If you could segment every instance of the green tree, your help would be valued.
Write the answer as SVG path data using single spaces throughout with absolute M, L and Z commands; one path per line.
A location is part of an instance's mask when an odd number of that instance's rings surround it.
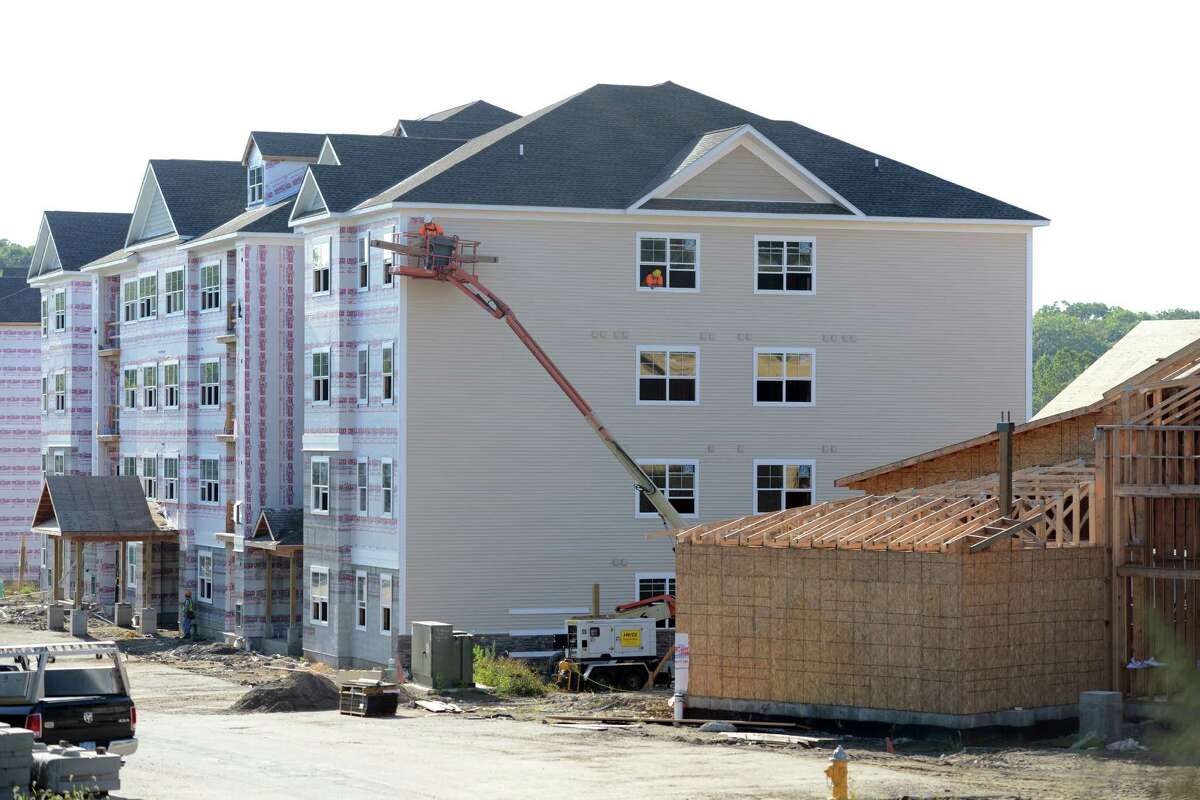
M 0 238 L 0 274 L 15 272 L 25 274 L 32 256 L 32 248 L 19 245 L 6 239 Z

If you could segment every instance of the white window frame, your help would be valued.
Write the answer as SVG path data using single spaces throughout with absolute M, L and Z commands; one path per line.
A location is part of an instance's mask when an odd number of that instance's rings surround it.
M 126 569 L 125 584 L 125 588 L 130 589 L 136 589 L 140 578 L 138 564 L 139 566 L 140 543 L 136 542 L 127 542 L 124 544 L 126 557 L 125 560 Z M 125 602 L 126 598 L 120 598 L 119 602 Z
M 356 570 L 355 577 L 355 630 L 367 631 L 368 611 L 368 576 L 366 570 Z
M 751 389 L 753 405 L 757 407 L 810 407 L 816 404 L 816 356 L 814 348 L 776 347 L 754 347 L 753 352 Z M 763 401 L 758 400 L 757 386 L 759 381 L 759 377 L 757 372 L 758 358 L 760 354 L 784 353 L 784 377 L 778 380 L 784 381 L 784 395 L 786 399 L 786 355 L 791 354 L 809 355 L 811 367 L 810 386 L 810 400 L 805 402 L 790 402 L 783 400 L 779 402 Z M 767 378 L 763 380 L 775 381 L 775 378 Z
M 199 314 L 215 313 L 222 308 L 223 278 L 222 262 L 218 260 L 203 261 L 198 270 L 199 300 Z M 215 270 L 216 281 L 212 284 L 206 284 L 206 273 L 211 276 Z
M 381 499 L 380 503 L 381 517 L 389 519 L 395 516 L 395 473 L 393 459 L 384 457 L 381 461 Z
M 118 464 L 118 474 L 124 476 L 129 476 L 138 477 L 138 457 L 135 455 L 122 455 Z M 132 465 L 132 471 L 130 468 Z
M 670 501 L 669 484 L 670 475 L 668 470 L 672 466 L 685 466 L 689 465 L 693 467 L 693 492 L 694 512 L 689 514 L 679 513 L 679 516 L 685 519 L 691 519 L 698 518 L 700 513 L 700 485 L 701 477 L 699 459 L 680 459 L 642 458 L 635 461 L 641 467 L 656 465 L 663 465 L 667 467 L 667 480 L 668 488 L 664 493 Z M 657 511 L 649 512 L 642 512 L 640 506 L 641 492 L 635 489 L 634 494 L 634 510 L 636 519 L 659 519 Z
M 701 289 L 701 237 L 695 233 L 661 232 L 638 232 L 635 237 L 634 271 L 635 277 L 635 287 L 637 291 L 648 293 L 699 293 Z M 689 239 L 695 241 L 695 260 L 694 264 L 695 282 L 695 287 L 673 288 L 668 286 L 658 287 L 649 287 L 642 284 L 641 272 L 640 268 L 642 264 L 641 253 L 641 244 L 643 239 L 666 239 L 666 260 L 663 265 L 665 280 L 669 284 L 670 276 L 670 239 Z
M 752 256 L 752 287 L 754 294 L 775 295 L 807 296 L 815 294 L 816 285 L 817 251 L 815 237 L 809 236 L 782 235 L 776 236 L 763 234 L 754 236 Z M 785 255 L 781 273 L 784 277 L 784 284 L 785 288 L 777 290 L 767 289 L 759 289 L 758 284 L 759 266 L 758 259 L 759 245 L 760 241 L 781 241 L 785 243 Z M 806 243 L 811 245 L 811 264 L 808 268 L 808 273 L 810 277 L 811 288 L 807 290 L 790 290 L 786 289 L 787 268 L 786 263 L 786 243 Z
M 687 406 L 700 404 L 700 377 L 701 363 L 700 348 L 693 346 L 674 346 L 640 345 L 636 347 L 635 360 L 635 405 L 663 406 L 668 405 L 682 405 Z M 643 400 L 641 396 L 641 358 L 643 352 L 665 352 L 667 356 L 667 374 L 663 377 L 667 385 L 667 400 Z M 691 401 L 670 399 L 670 357 L 671 353 L 692 353 L 695 357 L 695 374 L 693 378 L 695 385 L 695 399 Z
M 638 600 L 642 599 L 641 594 L 641 581 L 662 580 L 666 588 L 665 593 L 677 596 L 677 577 L 675 572 L 649 572 L 635 574 L 633 599 Z M 673 629 L 677 626 L 673 625 L 674 618 L 656 620 L 656 628 L 665 629 Z M 671 582 L 676 582 L 675 592 L 671 591 Z
M 330 460 L 328 456 L 311 457 L 309 467 L 309 504 L 311 513 L 319 515 L 330 515 L 331 497 L 330 486 L 332 479 L 330 472 Z M 324 465 L 325 483 L 321 484 L 316 482 L 316 469 L 317 465 Z M 323 487 L 324 508 L 321 508 L 319 488 Z
M 365 405 L 369 404 L 370 350 L 368 345 L 360 345 L 357 351 L 357 381 L 356 388 L 358 405 Z
M 126 366 L 122 371 L 122 409 L 137 409 L 139 379 L 140 379 L 138 367 L 132 367 Z M 133 376 L 133 380 L 132 387 L 129 383 L 130 372 Z
M 219 505 L 221 494 L 221 457 L 214 457 L 200 456 L 198 460 L 197 471 L 199 489 L 197 498 L 199 503 L 203 505 Z M 215 477 L 209 477 L 205 475 L 206 464 L 215 464 Z
M 54 372 L 54 409 L 56 414 L 64 414 L 66 411 L 67 399 L 67 378 L 66 371 L 61 369 Z M 61 380 L 61 390 L 60 387 L 60 378 Z
M 382 635 L 392 635 L 394 626 L 394 583 L 393 576 L 388 573 L 380 573 L 380 611 L 379 616 L 380 626 L 379 630 Z
M 249 166 L 247 172 L 247 206 L 252 205 L 264 201 L 265 171 L 264 165 L 260 163 L 257 165 Z
M 392 288 L 395 284 L 395 275 L 389 272 L 389 267 L 394 265 L 397 254 L 391 251 L 383 250 L 380 260 L 380 285 L 384 288 Z M 379 240 L 393 242 L 396 226 L 388 226 L 376 232 Z
M 163 454 L 161 476 L 162 490 L 161 502 L 179 502 L 178 484 L 179 480 L 179 466 L 180 458 L 178 453 Z M 174 476 L 168 475 L 168 466 L 172 462 L 174 466 Z
M 221 399 L 221 382 L 222 376 L 221 359 L 217 358 L 204 359 L 199 362 L 199 378 L 200 382 L 199 408 L 219 408 Z M 216 364 L 216 382 L 205 383 L 205 367 L 210 364 Z M 208 403 L 204 402 L 207 394 L 213 398 L 214 402 Z M 214 391 L 206 393 L 207 388 L 215 387 Z
M 369 515 L 369 461 L 365 458 L 358 458 L 356 462 L 356 516 L 365 517 Z
M 48 336 L 50 324 L 49 319 L 49 298 L 47 294 L 43 293 L 41 297 L 41 336 L 44 338 Z
M 51 453 L 51 459 L 52 471 L 54 475 L 66 475 L 66 453 L 61 450 L 53 450 Z
M 329 567 L 313 565 L 309 569 L 308 593 L 309 597 L 309 623 L 315 625 L 328 626 L 329 590 Z M 323 576 L 323 590 L 320 594 L 314 586 L 314 576 Z M 324 613 L 315 613 L 319 602 L 322 606 L 321 611 Z M 322 583 L 317 581 L 318 586 Z
M 309 352 L 310 385 L 312 394 L 312 404 L 316 406 L 331 406 L 332 388 L 332 355 L 330 345 L 322 348 L 315 348 Z M 325 371 L 323 376 L 317 375 L 317 356 L 324 356 Z M 323 385 L 318 382 L 323 381 L 324 399 L 317 399 L 319 393 L 318 388 Z
M 172 317 L 182 315 L 186 307 L 186 276 L 185 271 L 183 267 L 164 271 L 163 276 L 164 317 Z M 170 281 L 175 276 L 179 276 L 180 286 L 174 290 L 170 289 Z
M 811 459 L 783 458 L 763 458 L 753 460 L 751 477 L 752 505 L 754 514 L 765 513 L 759 510 L 758 501 L 759 488 L 757 481 L 758 470 L 760 466 L 781 466 L 785 468 L 785 479 L 786 477 L 786 467 L 791 466 L 803 467 L 807 466 L 810 471 L 810 501 L 808 506 L 816 505 L 816 475 L 815 460 Z M 781 505 L 779 510 L 787 510 L 781 496 Z M 778 490 L 781 494 L 787 489 L 785 487 Z
M 139 321 L 152 319 L 156 319 L 158 315 L 158 272 L 153 272 L 138 275 L 138 313 L 137 317 Z M 153 282 L 153 292 L 146 293 L 144 283 Z
M 158 399 L 160 371 L 159 365 L 155 363 L 141 365 L 139 368 L 142 386 L 142 408 L 145 410 L 157 410 L 158 406 Z M 147 383 L 147 370 L 153 370 L 154 384 Z
M 168 361 L 161 364 L 162 378 L 163 404 L 163 409 L 179 409 L 179 396 L 181 376 L 180 373 L 180 365 L 178 361 Z M 167 370 L 172 367 L 175 369 L 175 379 L 173 383 L 167 381 Z
M 310 255 L 308 268 L 309 276 L 309 291 L 314 296 L 328 296 L 332 294 L 333 288 L 333 271 L 332 267 L 333 255 L 332 237 L 328 235 L 314 238 L 310 246 Z M 325 289 L 318 290 L 317 287 L 323 271 Z M 324 265 L 322 269 L 319 263 L 321 250 L 324 249 Z
M 381 374 L 381 405 L 393 405 L 395 398 L 395 353 L 394 340 L 382 341 L 380 362 Z M 390 369 L 385 369 L 385 365 L 390 362 Z
M 213 599 L 213 587 L 214 567 L 212 550 L 197 550 L 197 601 L 212 605 Z
M 357 237 L 356 246 L 357 292 L 369 292 L 370 286 L 371 261 L 370 256 L 370 232 L 364 232 Z
M 41 377 L 41 414 L 48 414 L 50 405 L 49 397 L 50 397 L 50 373 L 43 373 Z
M 121 290 L 122 324 L 134 324 L 138 321 L 139 300 L 138 296 L 139 292 L 138 278 L 136 276 L 122 281 Z
M 54 293 L 54 331 L 59 332 L 66 330 L 66 294 L 65 289 L 57 289 Z
M 144 453 L 139 459 L 139 463 L 141 470 L 141 475 L 144 493 L 146 498 L 156 500 L 158 493 L 158 461 L 157 454 L 151 453 Z M 147 466 L 153 465 L 153 474 L 147 474 Z

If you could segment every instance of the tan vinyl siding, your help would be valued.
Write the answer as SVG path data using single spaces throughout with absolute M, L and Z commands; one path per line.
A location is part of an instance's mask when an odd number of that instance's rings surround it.
M 671 193 L 669 197 L 679 199 L 725 199 L 796 202 L 815 202 L 813 198 L 782 177 L 777 171 L 744 147 L 739 146 Z
M 1022 232 L 935 232 L 816 228 L 797 223 L 737 228 L 675 222 L 657 227 L 629 224 L 483 221 L 438 217 L 449 232 L 484 242 L 481 251 L 500 256 L 501 264 L 480 266 L 479 276 L 507 301 L 634 457 L 698 460 L 700 519 L 726 518 L 752 512 L 754 459 L 813 459 L 818 500 L 848 494 L 832 487 L 835 478 L 977 434 L 1008 408 L 1020 419 L 1025 407 L 1026 235 Z M 484 632 L 561 627 L 562 615 L 510 616 L 509 608 L 588 606 L 592 582 L 601 582 L 604 608 L 632 599 L 637 572 L 670 572 L 675 562 L 667 539 L 645 540 L 657 521 L 635 519 L 632 483 L 558 389 L 508 330 L 447 285 L 408 281 L 407 620 L 435 618 Z M 638 292 L 635 288 L 635 235 L 649 229 L 697 235 L 700 243 L 700 293 Z M 698 406 L 635 406 L 635 353 L 638 345 L 693 346 L 700 350 Z M 809 235 L 816 240 L 815 295 L 756 295 L 753 290 L 753 237 L 768 234 Z M 753 349 L 771 346 L 815 349 L 815 406 L 796 408 L 755 407 L 752 402 Z

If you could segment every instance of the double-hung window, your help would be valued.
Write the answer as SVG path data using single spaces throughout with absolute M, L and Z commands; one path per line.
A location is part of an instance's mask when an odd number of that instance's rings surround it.
M 363 630 L 367 630 L 367 576 L 366 572 L 361 570 L 356 572 L 355 579 L 355 590 L 356 610 L 355 625 L 356 629 Z
M 695 235 L 639 234 L 638 239 L 638 287 L 640 291 L 666 290 L 685 291 L 695 291 L 699 288 L 698 277 L 699 264 L 698 249 L 698 239 Z
M 382 349 L 381 365 L 382 381 L 382 404 L 392 404 L 394 397 L 394 349 L 393 342 L 383 342 Z
M 264 195 L 264 169 L 263 165 L 249 167 L 247 174 L 247 205 L 262 202 Z
M 135 542 L 127 542 L 124 546 L 126 549 L 126 573 L 125 586 L 130 589 L 136 589 L 140 575 L 139 560 L 140 544 Z
M 44 294 L 41 299 L 41 334 L 44 338 L 48 335 L 49 325 L 49 300 Z
M 370 282 L 370 240 L 369 233 L 363 233 L 357 240 L 357 253 L 358 287 L 358 291 L 368 291 Z
M 311 290 L 313 294 L 329 294 L 330 287 L 331 239 L 327 236 L 313 242 L 310 251 L 310 258 L 312 278 Z
M 168 457 L 164 456 L 162 464 L 162 500 L 174 502 L 178 500 L 178 494 L 179 460 L 178 456 Z
M 128 476 L 137 477 L 137 460 L 136 456 L 123 456 L 119 465 L 119 474 L 123 476 Z
M 789 405 L 794 406 L 813 405 L 814 351 L 810 349 L 798 349 L 754 348 L 755 372 L 754 403 L 758 405 Z
M 381 260 L 381 286 L 388 287 L 394 285 L 395 275 L 390 271 L 396 262 L 397 254 L 391 251 L 383 250 Z M 395 226 L 389 226 L 377 232 L 379 239 L 384 241 L 393 242 L 395 238 L 394 234 L 395 230 Z
M 65 290 L 57 290 L 54 295 L 54 331 L 61 331 L 65 330 L 66 312 L 66 299 Z
M 330 465 L 327 457 L 314 457 L 311 461 L 310 467 L 311 499 L 311 512 L 315 514 L 329 514 L 329 494 L 330 476 L 329 471 Z
M 55 408 L 56 412 L 65 412 L 66 408 L 66 375 L 64 371 L 57 371 L 54 376 L 55 402 Z
M 214 407 L 220 404 L 220 360 L 212 360 L 200 362 L 201 379 L 200 384 L 200 407 Z
M 124 371 L 124 407 L 128 409 L 135 409 L 137 404 L 138 373 L 136 368 L 126 368 Z
M 330 349 L 326 348 L 322 350 L 314 350 L 311 354 L 312 380 L 312 403 L 317 404 L 328 404 L 330 400 Z
M 176 409 L 179 405 L 179 364 L 173 362 L 163 364 L 163 376 L 164 408 L 171 409 Z
M 636 595 L 638 600 L 645 600 L 663 595 L 676 596 L 676 579 L 674 573 L 638 573 L 636 577 Z M 657 621 L 656 627 L 663 628 L 675 628 L 675 617 L 671 618 Z
M 132 279 L 122 283 L 123 318 L 123 323 L 131 323 L 136 321 L 138 312 L 138 283 L 137 279 Z
M 694 461 L 678 461 L 654 460 L 637 463 L 680 515 L 694 517 L 698 512 L 698 463 Z M 657 512 L 645 493 L 638 491 L 636 513 L 637 518 L 657 518 Z
M 201 503 L 210 504 L 218 504 L 220 497 L 220 464 L 218 458 L 200 458 L 199 463 L 200 478 L 199 485 L 199 498 Z
M 157 496 L 157 460 L 156 456 L 144 456 L 142 459 L 142 476 L 145 495 L 148 499 L 155 499 Z
M 310 567 L 310 622 L 315 624 L 328 625 L 329 572 L 327 567 L 315 567 Z
M 698 389 L 699 352 L 696 348 L 662 347 L 637 347 L 638 366 L 637 385 L 637 403 L 642 404 L 694 404 L 698 402 Z
M 368 512 L 369 492 L 369 485 L 368 478 L 369 474 L 368 463 L 367 459 L 358 459 L 357 464 L 356 507 L 356 512 L 358 516 L 367 516 Z
M 148 409 L 153 409 L 157 408 L 158 395 L 158 365 L 149 365 L 142 367 L 143 408 Z
M 815 240 L 809 237 L 772 237 L 762 236 L 755 238 L 755 292 L 760 293 L 811 293 L 813 289 L 814 253 Z
M 43 374 L 41 378 L 41 411 L 43 414 L 48 413 L 49 407 L 49 377 L 47 374 Z
M 219 262 L 205 264 L 200 267 L 200 308 L 202 312 L 219 308 L 221 303 L 221 267 Z
M 369 379 L 370 375 L 369 370 L 369 347 L 365 345 L 359 348 L 357 352 L 357 404 L 364 405 L 369 402 Z
M 381 463 L 381 486 L 382 516 L 389 518 L 393 516 L 393 499 L 394 469 L 392 460 L 384 458 Z
M 380 580 L 380 634 L 389 635 L 392 633 L 392 592 L 393 580 L 391 575 L 381 573 Z
M 65 454 L 61 451 L 55 451 L 52 458 L 53 464 L 53 471 L 55 475 L 65 475 Z
M 153 318 L 157 316 L 157 274 L 141 275 L 138 280 L 138 320 Z
M 213 595 L 213 553 L 208 550 L 198 550 L 197 555 L 197 598 L 200 602 L 211 603 Z
M 165 315 L 175 315 L 181 313 L 184 309 L 184 272 L 182 268 L 164 273 L 164 289 Z
M 755 481 L 754 514 L 802 507 L 812 505 L 813 501 L 813 461 L 779 461 L 758 460 L 754 461 Z

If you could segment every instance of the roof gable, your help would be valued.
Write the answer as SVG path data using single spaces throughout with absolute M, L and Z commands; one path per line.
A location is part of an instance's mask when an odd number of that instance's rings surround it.
M 44 212 L 27 277 L 31 279 L 59 270 L 77 271 L 84 265 L 103 254 L 122 247 L 132 215 L 123 213 L 48 211 Z
M 125 244 L 127 246 L 177 232 L 156 177 L 152 163 L 147 166 L 135 206 Z
M 243 167 L 248 166 L 252 150 L 256 145 L 263 160 L 270 160 L 309 162 L 315 161 L 327 136 L 321 133 L 310 133 L 251 131 L 245 146 L 241 163 Z
M 451 121 L 463 123 L 478 123 L 489 124 L 496 127 L 518 119 L 520 115 L 482 100 L 478 100 L 423 117 L 421 121 L 434 122 L 440 122 Z
M 126 246 L 159 238 L 171 234 L 187 240 L 203 234 L 242 214 L 245 210 L 245 171 L 239 162 L 191 160 L 152 160 L 148 165 L 129 230 Z
M 40 500 L 32 521 L 32 527 L 55 531 L 64 535 L 91 535 L 110 539 L 125 536 L 132 538 L 165 533 L 164 527 L 154 519 L 137 478 L 133 476 L 46 476 Z

